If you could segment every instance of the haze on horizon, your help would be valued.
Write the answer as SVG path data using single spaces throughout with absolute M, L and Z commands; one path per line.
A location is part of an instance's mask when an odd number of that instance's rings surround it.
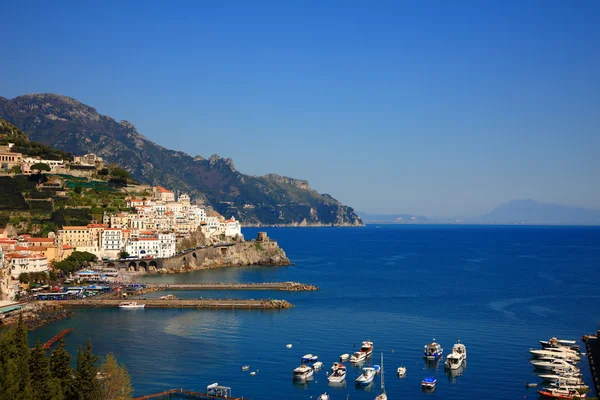
M 255 175 L 274 173 L 308 180 L 313 188 L 331 195 L 361 211 L 376 213 L 410 213 L 422 215 L 477 216 L 508 200 L 528 199 L 600 209 L 600 24 L 600 1 L 557 1 L 368 2 L 176 2 L 100 2 L 11 2 L 3 7 L 2 62 L 0 66 L 0 96 L 10 98 L 29 93 L 49 92 L 67 95 L 96 108 L 102 114 L 132 122 L 143 135 L 165 147 L 207 157 L 214 153 L 233 159 L 238 170 Z

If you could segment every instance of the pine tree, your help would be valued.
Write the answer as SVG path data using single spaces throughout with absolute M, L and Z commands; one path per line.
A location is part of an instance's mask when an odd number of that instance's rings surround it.
M 29 359 L 30 351 L 28 345 L 28 339 L 27 328 L 21 316 L 20 316 L 16 330 L 14 331 L 13 338 L 16 347 L 17 355 L 16 361 L 17 363 L 17 372 L 16 377 L 19 383 L 19 388 L 20 398 L 24 400 L 34 400 L 31 384 L 29 365 Z
M 20 400 L 19 381 L 16 376 L 17 372 L 17 365 L 15 360 L 8 360 L 4 363 L 0 363 L 0 388 L 1 398 L 4 400 Z
M 36 346 L 32 352 L 29 360 L 31 377 L 31 384 L 33 396 L 36 400 L 52 400 L 63 399 L 62 393 L 60 390 L 60 382 L 52 377 L 49 366 L 49 361 L 43 348 L 41 343 L 38 338 Z
M 66 352 L 64 337 L 60 338 L 57 348 L 52 352 L 50 362 L 52 376 L 59 381 L 61 391 L 65 399 L 75 398 L 73 391 L 73 371 L 70 366 L 71 362 L 71 357 L 67 351 Z
M 97 377 L 98 369 L 95 364 L 99 359 L 93 354 L 90 340 L 88 338 L 85 351 L 80 348 L 79 347 L 77 359 L 77 368 L 75 382 L 75 392 L 78 400 L 101 400 L 103 399 L 101 384 Z
M 105 400 L 128 400 L 132 398 L 133 389 L 131 385 L 131 379 L 126 368 L 118 363 L 116 359 L 112 353 L 109 353 L 106 358 L 100 369 L 102 379 L 101 382 Z

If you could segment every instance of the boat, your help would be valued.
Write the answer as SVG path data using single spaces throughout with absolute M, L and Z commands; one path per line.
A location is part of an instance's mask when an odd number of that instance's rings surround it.
M 566 361 L 561 359 L 555 359 L 551 361 L 530 360 L 530 362 L 536 369 L 543 370 L 555 370 L 555 369 L 563 371 L 576 372 L 577 368 L 570 364 Z
M 292 348 L 292 344 L 286 344 L 286 348 L 291 349 Z
M 375 370 L 376 374 L 379 374 L 381 370 L 381 367 L 378 365 L 373 365 L 373 367 Z
M 251 377 L 252 376 L 256 375 L 256 371 L 251 371 L 253 372 L 250 372 Z
M 563 374 L 542 374 L 538 376 L 545 382 L 556 382 L 563 383 L 569 385 L 575 385 L 584 384 L 580 373 L 567 373 Z
M 384 377 L 384 371 L 383 366 L 384 368 L 383 357 L 383 352 L 381 355 L 381 380 L 380 378 L 381 385 L 381 389 L 379 395 L 374 399 L 377 400 L 387 400 L 387 395 L 385 390 Z
M 143 309 L 145 306 L 145 304 L 139 304 L 135 301 L 127 301 L 125 302 L 121 302 L 118 307 L 124 309 Z
M 363 341 L 361 347 L 359 351 L 363 353 L 365 353 L 366 357 L 368 357 L 372 354 L 374 347 L 373 342 L 369 341 Z
M 526 383 L 526 387 L 536 387 L 539 385 L 536 383 Z
M 343 362 L 347 361 L 350 358 L 350 354 L 346 353 L 345 353 L 340 356 L 340 361 Z
M 398 376 L 405 376 L 406 374 L 406 367 L 399 367 L 398 366 L 397 371 Z
M 454 345 L 452 349 L 452 353 L 449 354 L 446 359 L 445 366 L 446 369 L 455 370 L 459 369 L 463 364 L 466 360 L 466 348 L 464 344 L 459 342 Z
M 367 356 L 366 357 L 366 353 L 362 352 L 355 352 L 350 359 L 350 362 L 353 363 L 359 363 L 365 361 Z
M 371 367 L 365 367 L 364 369 L 363 367 L 363 372 L 356 380 L 356 384 L 358 385 L 365 386 L 371 383 L 372 383 L 373 380 L 376 374 L 375 369 Z
M 331 370 L 332 372 L 336 370 L 342 366 L 344 365 L 338 362 L 334 362 L 331 368 Z
M 306 365 L 302 365 L 293 370 L 293 379 L 298 380 L 305 380 L 313 375 L 314 371 L 310 366 Z
M 324 393 L 320 395 L 317 400 L 330 400 L 330 398 L 328 394 L 326 393 Z
M 318 360 L 318 356 L 315 356 L 311 354 L 307 354 L 303 356 L 302 355 L 301 361 L 304 362 L 315 362 Z
M 553 337 L 547 341 L 540 340 L 539 342 L 543 349 L 552 348 L 567 348 L 579 352 L 581 347 L 577 345 L 575 340 L 570 340 L 558 339 L 555 337 Z
M 534 349 L 530 349 L 529 352 L 531 354 L 535 357 L 550 357 L 555 358 L 566 359 L 574 361 L 580 361 L 581 358 L 578 353 L 574 352 L 574 351 L 562 348 L 549 348 L 541 350 Z
M 313 369 L 318 370 L 320 370 L 322 368 L 323 364 L 323 362 L 319 361 L 318 361 L 313 364 Z
M 443 349 L 440 344 L 436 343 L 434 338 L 432 342 L 424 346 L 425 347 L 424 354 L 424 358 L 428 359 L 429 360 L 437 360 L 442 357 L 443 351 Z
M 250 366 L 246 365 L 242 366 L 241 369 L 242 371 L 246 371 L 250 369 Z
M 426 378 L 422 380 L 421 385 L 423 389 L 428 390 L 434 390 L 437 381 L 435 377 L 426 377 Z
M 345 380 L 347 371 L 345 366 L 341 364 L 338 364 L 335 368 L 334 370 L 332 366 L 332 368 L 333 372 L 329 375 L 328 380 L 329 382 L 333 383 L 337 383 L 341 382 Z
M 540 396 L 553 399 L 563 399 L 567 400 L 582 399 L 586 399 L 586 394 L 580 394 L 576 391 L 565 388 L 544 388 L 537 391 Z

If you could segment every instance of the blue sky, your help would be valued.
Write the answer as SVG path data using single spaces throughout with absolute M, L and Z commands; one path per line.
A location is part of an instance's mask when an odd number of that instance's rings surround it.
M 133 122 L 141 134 L 166 147 L 208 157 L 213 153 L 232 158 L 240 172 L 259 175 L 271 172 L 309 180 L 313 188 L 328 193 L 359 210 L 383 213 L 403 212 L 430 215 L 478 215 L 507 200 L 523 198 L 600 208 L 600 30 L 598 1 L 459 1 L 298 1 L 58 2 L 9 2 L 0 6 L 3 23 L 0 45 L 0 96 L 11 98 L 24 93 L 50 92 L 68 95 L 96 108 L 100 113 Z

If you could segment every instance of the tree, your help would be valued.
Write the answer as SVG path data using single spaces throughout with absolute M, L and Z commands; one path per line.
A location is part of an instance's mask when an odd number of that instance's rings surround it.
M 29 168 L 34 171 L 39 171 L 36 173 L 40 174 L 43 170 L 44 171 L 48 172 L 52 170 L 51 169 L 49 165 L 45 163 L 35 163 Z
M 60 389 L 60 383 L 52 377 L 49 367 L 49 361 L 39 339 L 37 340 L 36 346 L 31 353 L 29 365 L 30 366 L 31 382 L 33 397 L 40 400 L 62 400 L 64 397 Z
M 77 358 L 77 368 L 75 376 L 74 390 L 78 400 L 102 400 L 102 390 L 100 382 L 97 378 L 98 369 L 95 364 L 98 360 L 98 357 L 93 354 L 90 340 L 88 338 L 85 351 L 83 351 L 79 346 Z
M 119 254 L 119 258 L 122 259 L 124 259 L 130 256 L 130 254 L 129 253 L 125 251 L 121 251 Z
M 19 282 L 25 284 L 26 284 L 30 283 L 30 274 L 25 272 L 20 274 L 19 275 Z
M 23 320 L 22 316 L 20 316 L 17 326 L 13 333 L 15 347 L 18 355 L 16 369 L 16 377 L 19 382 L 19 391 L 23 400 L 34 400 L 31 384 L 29 365 L 29 355 L 30 353 L 28 345 L 28 337 L 27 328 Z
M 131 379 L 125 366 L 119 364 L 113 354 L 109 353 L 106 357 L 100 369 L 101 375 L 101 383 L 105 400 L 127 400 L 132 398 L 133 389 L 131 385 Z
M 77 398 L 76 397 L 73 392 L 73 371 L 70 366 L 71 362 L 71 357 L 67 351 L 66 352 L 64 337 L 61 338 L 56 349 L 52 351 L 50 362 L 52 376 L 60 383 L 60 389 L 65 399 Z
M 118 186 L 124 186 L 126 185 L 128 180 L 132 178 L 129 172 L 121 168 L 114 166 L 113 166 L 109 168 L 110 182 Z
M 18 165 L 14 165 L 9 171 L 9 173 L 14 174 L 21 174 L 22 172 L 22 170 L 20 166 Z

